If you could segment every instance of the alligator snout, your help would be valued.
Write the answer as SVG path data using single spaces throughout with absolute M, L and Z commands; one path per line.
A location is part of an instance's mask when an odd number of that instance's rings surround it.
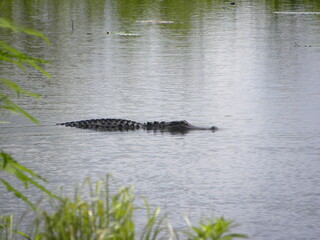
M 219 130 L 219 128 L 215 126 L 212 126 L 210 129 L 210 130 L 215 131 Z

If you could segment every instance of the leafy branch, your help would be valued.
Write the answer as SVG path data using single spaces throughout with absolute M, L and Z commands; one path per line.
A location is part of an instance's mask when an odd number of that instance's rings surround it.
M 14 24 L 10 21 L 4 18 L 0 18 L 0 27 L 2 28 L 6 28 L 16 32 L 23 32 L 27 34 L 39 37 L 45 40 L 48 45 L 50 44 L 50 42 L 48 38 L 42 33 L 38 31 L 31 29 L 20 26 L 18 26 Z
M 19 50 L 0 40 L 0 61 L 4 61 L 9 62 L 15 64 L 21 68 L 22 70 L 26 71 L 25 66 L 30 66 L 36 69 L 49 78 L 53 77 L 38 64 L 48 63 L 48 61 L 41 59 L 32 57 L 26 54 L 19 51 Z M 21 114 L 35 123 L 39 124 L 37 120 L 29 114 L 19 106 L 6 94 L 0 92 L 0 110 L 4 109 L 17 114 Z M 8 79 L 4 78 L 0 78 L 0 89 L 8 88 L 17 94 L 17 97 L 24 95 L 36 98 L 42 98 L 39 94 L 35 93 L 22 89 L 19 85 L 12 81 Z M 41 33 L 35 30 L 14 25 L 6 19 L 0 17 L 0 28 L 6 28 L 16 32 L 18 31 L 23 32 L 27 34 L 39 37 L 45 40 L 50 45 L 49 39 Z M 0 121 L 1 122 L 5 121 Z
M 11 155 L 2 151 L 0 154 L 0 171 L 13 176 L 22 182 L 25 188 L 28 189 L 30 184 L 52 197 L 59 199 L 58 197 L 48 190 L 38 182 L 40 180 L 46 182 L 46 180 L 31 170 L 23 166 L 13 159 Z M 12 112 L 12 113 L 21 114 L 35 123 L 40 124 L 37 120 L 18 105 L 5 93 L 3 93 L 3 89 L 9 89 L 15 93 L 19 97 L 23 95 L 35 98 L 42 98 L 39 94 L 23 89 L 16 83 L 6 78 L 0 78 L 0 110 L 4 110 Z M 29 65 L 38 70 L 47 77 L 51 78 L 53 77 L 38 64 L 47 63 L 48 61 L 32 57 L 26 54 L 21 52 L 3 41 L 0 41 L 0 61 L 6 61 L 17 65 L 26 72 L 25 65 Z M 0 28 L 6 28 L 13 31 L 17 31 L 42 38 L 49 44 L 50 44 L 49 40 L 40 32 L 26 28 L 17 26 L 13 24 L 9 21 L 3 18 L 0 18 Z M 35 206 L 24 194 L 19 191 L 8 182 L 4 178 L 0 177 L 0 181 L 6 188 L 9 192 L 13 192 L 16 196 L 24 201 L 28 204 L 35 210 L 37 210 Z M 3 123 L 6 121 L 0 121 Z
M 0 171 L 3 171 L 15 177 L 22 182 L 27 189 L 29 188 L 29 184 L 31 184 L 35 186 L 42 191 L 46 193 L 50 196 L 59 199 L 59 198 L 33 179 L 34 178 L 46 182 L 46 180 L 31 170 L 23 166 L 14 160 L 11 156 L 12 155 L 2 152 L 0 154 Z M 8 191 L 12 192 L 19 198 L 20 198 L 30 205 L 35 211 L 37 209 L 36 208 L 33 203 L 31 203 L 27 197 L 16 189 L 8 182 L 6 181 L 2 178 L 0 178 L 0 182 L 2 182 L 6 187 Z

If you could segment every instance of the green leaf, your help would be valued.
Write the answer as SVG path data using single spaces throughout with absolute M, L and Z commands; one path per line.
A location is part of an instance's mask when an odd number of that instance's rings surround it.
M 50 45 L 50 42 L 48 38 L 42 33 L 38 31 L 32 29 L 21 27 L 19 27 L 19 31 L 20 30 L 30 35 L 36 36 L 41 38 L 45 40 L 48 45 Z
M 27 234 L 23 232 L 19 231 L 13 231 L 13 232 L 18 234 L 24 237 L 29 240 L 32 240 L 32 238 Z
M 1 178 L 0 177 L 0 182 L 2 182 L 6 187 L 9 192 L 13 192 L 14 193 L 16 197 L 20 198 L 31 206 L 33 210 L 36 210 L 35 206 L 31 203 L 27 197 L 13 187 L 7 182 Z
M 12 58 L 5 56 L 0 54 L 0 60 L 1 60 L 13 63 L 17 65 L 23 70 L 25 70 L 25 68 L 21 62 L 13 60 Z
M 15 173 L 13 171 L 8 168 L 10 168 L 16 170 L 20 170 L 27 173 L 36 178 L 46 181 L 46 179 L 42 178 L 42 177 L 31 170 L 25 167 L 17 162 L 12 158 L 10 154 L 2 152 L 0 154 L 0 170 L 9 171 L 11 171 L 11 173 Z M 1 163 L 2 161 L 2 165 Z
M 17 49 L 9 45 L 3 41 L 0 41 L 0 55 L 7 57 L 11 59 L 17 59 L 21 61 L 28 60 L 30 60 L 41 63 L 48 63 L 50 62 L 46 60 L 33 57 L 21 52 Z
M 31 29 L 23 27 L 18 26 L 14 24 L 8 20 L 4 18 L 0 18 L 0 27 L 2 28 L 6 28 L 10 29 L 14 31 L 20 31 L 28 34 L 31 35 L 39 37 L 45 40 L 48 45 L 50 45 L 50 41 L 49 40 L 45 35 L 38 31 Z
M 28 63 L 38 70 L 42 73 L 49 78 L 52 78 L 52 76 L 37 64 L 33 61 L 29 60 Z
M 12 101 L 9 97 L 3 94 L 0 94 L 0 103 L 1 101 L 5 103 L 5 105 L 0 105 L 0 108 L 2 108 L 10 111 L 14 113 L 19 113 L 23 115 L 27 118 L 29 119 L 35 123 L 39 125 L 39 124 L 38 120 L 33 117 L 29 114 L 23 109 Z
M 0 18 L 0 27 L 5 28 L 11 29 L 12 30 L 16 30 L 16 28 L 11 22 L 4 18 Z
M 59 199 L 59 197 L 58 197 L 52 193 L 43 186 L 26 175 L 22 172 L 18 170 L 17 169 L 15 176 L 19 178 L 22 181 L 26 183 L 30 183 L 32 184 L 42 191 L 48 194 L 49 196 Z M 40 179 L 42 179 L 44 178 L 41 178 L 39 175 Z M 44 180 L 46 181 L 45 178 Z
M 3 237 L 0 239 L 7 239 L 7 240 L 11 239 L 15 239 L 14 235 L 12 234 L 14 233 L 18 234 L 24 237 L 29 240 L 33 239 L 27 234 L 17 230 L 14 230 L 13 218 L 13 214 L 9 214 L 11 215 L 0 215 L 0 237 Z
M 41 98 L 41 95 L 40 95 L 36 93 L 32 92 L 22 89 L 19 85 L 14 82 L 4 78 L 0 78 L 0 83 L 1 83 L 11 89 L 16 92 L 19 97 L 20 94 L 24 94 L 24 95 L 33 97 L 37 98 Z
M 30 182 L 32 184 L 42 191 L 46 193 L 50 196 L 59 199 L 61 199 L 55 195 L 40 184 L 25 174 L 28 174 L 38 179 L 42 180 L 46 182 L 46 179 L 43 178 L 39 175 L 35 173 L 31 170 L 25 167 L 14 160 L 11 156 L 12 155 L 2 152 L 0 155 L 0 170 L 1 170 L 9 174 L 14 176 L 22 182 L 23 182 L 27 189 Z M 13 189 L 10 186 L 13 187 L 10 185 L 8 189 Z

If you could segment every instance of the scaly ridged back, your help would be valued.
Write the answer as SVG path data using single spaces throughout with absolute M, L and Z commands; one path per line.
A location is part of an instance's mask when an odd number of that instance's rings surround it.
M 105 131 L 112 131 L 133 130 L 137 130 L 141 128 L 143 124 L 134 121 L 123 119 L 113 119 L 107 118 L 109 119 L 93 119 L 87 120 L 75 121 L 58 124 L 59 125 L 64 125 L 69 127 L 73 127 L 85 129 L 91 129 Z

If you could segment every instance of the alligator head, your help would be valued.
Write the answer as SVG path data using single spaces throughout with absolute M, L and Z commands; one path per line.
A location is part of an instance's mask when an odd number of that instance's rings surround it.
M 164 130 L 166 130 L 170 132 L 179 132 L 184 133 L 188 132 L 192 130 L 209 130 L 214 131 L 218 130 L 218 128 L 214 126 L 210 127 L 200 127 L 192 125 L 188 122 L 185 120 L 181 120 L 183 121 L 176 121 L 166 122 L 165 125 Z

